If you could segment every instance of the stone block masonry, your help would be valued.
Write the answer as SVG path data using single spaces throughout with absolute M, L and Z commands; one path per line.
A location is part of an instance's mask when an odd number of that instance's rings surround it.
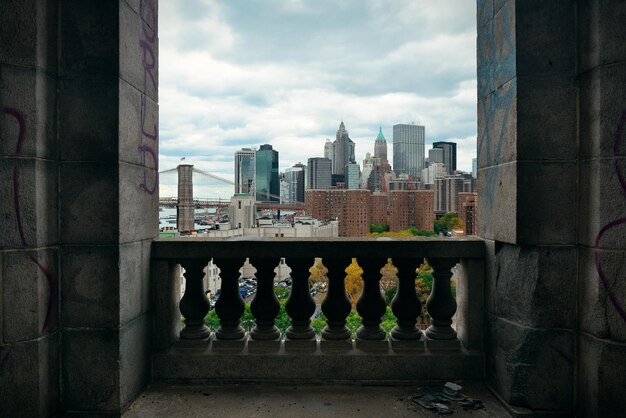
M 478 2 L 478 94 L 479 234 L 487 240 L 486 282 L 487 336 L 487 376 L 505 402 L 543 413 L 588 416 L 618 416 L 626 407 L 619 388 L 626 386 L 624 336 L 626 317 L 622 268 L 626 257 L 626 183 L 624 173 L 626 166 L 625 113 L 626 30 L 615 22 L 626 19 L 626 4 L 618 1 L 589 2 L 504 0 Z

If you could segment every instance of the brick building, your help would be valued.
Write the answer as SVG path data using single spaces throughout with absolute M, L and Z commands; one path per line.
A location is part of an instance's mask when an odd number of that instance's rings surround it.
M 477 207 L 477 193 L 462 192 L 458 194 L 458 200 L 457 198 L 458 205 L 457 212 L 464 224 L 464 235 L 476 235 L 477 213 L 476 209 Z
M 371 198 L 371 194 L 369 190 L 360 190 L 338 189 L 324 190 L 312 189 L 305 192 L 305 204 L 310 215 L 314 218 L 321 220 L 329 220 L 338 219 L 339 223 L 339 237 L 361 236 L 365 236 L 369 234 Z
M 388 194 L 380 192 L 375 192 L 371 194 L 371 208 L 370 212 L 371 216 L 371 223 L 379 225 L 382 224 L 387 226 L 389 221 L 388 210 Z
M 389 192 L 390 231 L 398 231 L 406 229 L 412 226 L 421 229 L 432 231 L 434 226 L 434 191 L 430 190 L 398 190 Z

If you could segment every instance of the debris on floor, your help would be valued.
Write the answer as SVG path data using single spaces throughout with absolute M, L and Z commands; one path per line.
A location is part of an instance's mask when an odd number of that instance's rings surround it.
M 456 404 L 465 410 L 474 410 L 483 409 L 484 405 L 482 401 L 478 399 L 472 399 L 462 393 L 463 387 L 453 382 L 446 382 L 442 388 L 437 388 L 431 387 L 423 390 L 419 390 L 416 394 L 412 395 L 408 398 L 411 402 L 420 406 L 425 409 L 433 411 L 441 415 L 448 415 L 453 413 Z

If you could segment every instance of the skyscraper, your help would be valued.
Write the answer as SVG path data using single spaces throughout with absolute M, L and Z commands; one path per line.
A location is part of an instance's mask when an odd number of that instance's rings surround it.
M 331 160 L 331 172 L 334 172 L 334 160 L 333 162 L 334 156 L 334 146 L 333 142 L 329 139 L 326 139 L 326 141 L 324 147 L 324 158 Z
M 407 174 L 412 176 L 417 179 L 421 176 L 421 171 L 424 167 L 425 139 L 425 127 L 420 125 L 408 124 L 398 124 L 393 126 L 393 168 L 396 174 Z
M 441 141 L 433 143 L 433 148 L 438 148 L 443 150 L 443 163 L 445 164 L 446 168 L 448 174 L 452 174 L 456 171 L 457 167 L 457 144 L 453 142 L 448 142 Z
M 256 189 L 256 199 L 259 201 L 279 201 L 280 188 L 278 168 L 279 162 L 279 155 L 277 151 L 273 150 L 272 146 L 268 144 L 263 144 L 256 153 L 256 157 L 255 161 L 256 169 L 255 183 Z
M 289 203 L 296 202 L 304 202 L 305 169 L 303 164 L 297 163 L 293 167 L 285 169 L 284 177 L 287 193 L 286 198 Z
M 345 167 L 351 162 L 355 162 L 355 144 L 349 137 L 348 131 L 347 131 L 343 122 L 342 120 L 336 134 L 336 139 L 333 143 L 333 153 L 332 174 L 344 175 Z
M 235 174 L 235 189 L 234 193 L 237 194 L 243 193 L 250 194 L 254 194 L 255 168 L 255 151 L 249 148 L 243 148 L 240 150 L 235 152 L 234 170 Z
M 375 141 L 374 148 L 374 157 L 377 158 L 382 162 L 387 160 L 387 143 L 385 138 L 382 132 L 382 126 L 380 126 L 378 135 Z
M 429 165 L 435 163 L 444 163 L 444 153 L 443 149 L 439 148 L 433 148 L 428 151 L 428 161 Z
M 463 191 L 464 179 L 462 175 L 446 175 L 445 177 L 435 178 L 435 211 L 446 212 L 456 211 L 458 207 L 457 203 L 458 193 Z
M 346 188 L 351 189 L 360 189 L 361 184 L 361 174 L 359 165 L 354 162 L 347 165 L 345 169 L 345 178 Z
M 308 189 L 329 189 L 331 186 L 331 171 L 332 163 L 330 159 L 317 157 L 308 159 L 307 186 Z

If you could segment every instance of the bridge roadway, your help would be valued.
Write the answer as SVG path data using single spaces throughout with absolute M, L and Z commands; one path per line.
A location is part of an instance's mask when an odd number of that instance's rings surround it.
M 255 204 L 258 210 L 287 210 L 300 211 L 305 210 L 305 205 L 301 203 L 282 204 L 273 202 L 261 202 L 257 201 Z M 201 208 L 222 208 L 230 205 L 230 200 L 220 199 L 193 199 L 193 206 Z M 176 207 L 178 204 L 177 198 L 169 197 L 164 197 L 159 199 L 159 205 L 163 207 Z

